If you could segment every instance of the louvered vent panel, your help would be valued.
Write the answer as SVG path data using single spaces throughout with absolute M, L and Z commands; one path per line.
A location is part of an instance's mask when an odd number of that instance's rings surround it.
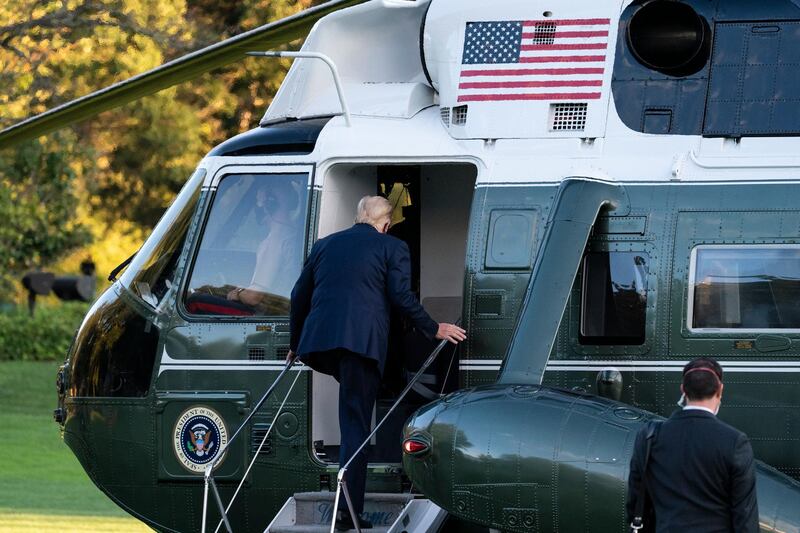
M 257 423 L 253 425 L 251 433 L 251 453 L 256 454 L 261 443 L 270 426 L 268 423 Z M 273 453 L 272 442 L 272 437 L 269 437 L 264 444 L 259 455 L 269 455 Z
M 462 106 L 457 106 L 452 108 L 452 125 L 465 125 L 467 121 L 468 111 L 468 106 L 464 105 Z
M 266 352 L 265 347 L 257 347 L 251 346 L 248 350 L 248 359 L 252 361 L 261 361 L 265 360 Z
M 443 107 L 440 109 L 440 113 L 441 119 L 442 121 L 445 126 L 449 126 L 450 124 L 450 108 L 448 107 Z
M 289 346 L 283 345 L 279 345 L 275 347 L 275 358 L 281 360 L 285 360 L 288 354 L 289 350 Z
M 559 131 L 580 131 L 585 129 L 586 125 L 588 103 L 560 103 L 550 105 L 550 131 L 556 132 Z
M 556 29 L 556 24 L 553 22 L 539 22 L 534 27 L 533 40 L 533 44 L 548 44 L 546 45 L 554 44 Z

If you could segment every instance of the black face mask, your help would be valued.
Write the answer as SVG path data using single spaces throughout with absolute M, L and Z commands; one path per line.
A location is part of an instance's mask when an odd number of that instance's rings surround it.
M 266 212 L 270 214 L 275 212 L 278 210 L 279 204 L 277 198 L 274 196 L 270 195 L 265 200 L 263 208 Z
M 255 218 L 257 223 L 262 225 L 267 223 L 269 219 L 270 212 L 266 205 L 256 205 L 254 208 L 254 212 Z

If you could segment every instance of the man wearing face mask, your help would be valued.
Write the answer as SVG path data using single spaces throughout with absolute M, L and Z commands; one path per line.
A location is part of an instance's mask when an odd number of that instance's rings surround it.
M 289 182 L 275 182 L 271 187 L 258 190 L 256 194 L 256 210 L 258 221 L 266 227 L 266 233 L 257 250 L 254 272 L 249 286 L 231 290 L 226 297 L 230 300 L 239 301 L 251 307 L 258 306 L 267 294 L 283 297 L 288 301 L 290 288 L 299 273 L 286 258 L 296 257 L 302 244 L 302 236 L 298 231 L 297 225 L 292 219 L 292 215 L 298 204 L 298 195 Z
M 630 467 L 627 508 L 632 527 L 644 521 L 644 531 L 692 533 L 755 533 L 759 531 L 753 451 L 745 434 L 719 420 L 716 416 L 720 408 L 723 389 L 721 366 L 713 359 L 703 357 L 690 362 L 684 367 L 681 388 L 683 408 L 662 423 L 644 427 L 637 436 Z M 642 512 L 643 505 L 636 506 L 640 498 L 651 503 L 651 513 Z

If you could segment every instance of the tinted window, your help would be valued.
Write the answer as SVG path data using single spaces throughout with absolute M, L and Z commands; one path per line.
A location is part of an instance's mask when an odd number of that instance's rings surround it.
M 188 311 L 194 314 L 244 316 L 288 316 L 290 293 L 302 267 L 304 239 L 308 197 L 307 192 L 308 174 L 242 174 L 225 176 L 221 181 L 214 199 L 187 289 L 185 304 Z
M 690 322 L 693 328 L 736 329 L 800 329 L 800 247 L 745 247 L 735 248 L 710 247 L 695 249 L 692 303 L 693 307 Z
M 204 169 L 198 169 L 181 191 L 154 229 L 121 278 L 121 282 L 132 290 L 147 303 L 155 308 L 169 290 L 178 260 L 183 249 L 183 245 L 198 202 L 203 181 L 206 173 Z
M 486 254 L 485 264 L 486 268 L 508 269 L 525 269 L 530 268 L 533 248 L 533 238 L 535 227 L 535 211 L 529 210 L 494 210 L 491 214 L 488 244 Z
M 581 344 L 610 344 L 639 345 L 644 343 L 645 335 L 647 296 L 647 258 L 644 254 L 633 252 L 603 252 L 588 254 L 584 257 L 580 334 Z

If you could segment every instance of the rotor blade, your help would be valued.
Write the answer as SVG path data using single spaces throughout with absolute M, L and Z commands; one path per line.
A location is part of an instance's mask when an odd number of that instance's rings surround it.
M 317 20 L 332 12 L 362 3 L 368 0 L 333 0 L 281 20 L 262 26 L 168 62 L 156 68 L 44 112 L 0 131 L 0 148 L 8 147 L 28 139 L 34 138 L 153 93 L 199 76 L 214 69 L 237 61 L 245 57 L 248 50 L 267 50 L 305 36 Z

